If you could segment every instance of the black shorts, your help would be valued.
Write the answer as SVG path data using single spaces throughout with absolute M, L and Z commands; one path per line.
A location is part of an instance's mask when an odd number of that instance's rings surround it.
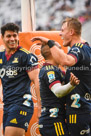
M 11 107 L 8 111 L 4 112 L 3 117 L 3 129 L 4 131 L 6 126 L 10 126 L 17 127 L 25 129 L 25 131 L 27 131 L 30 120 L 33 114 L 33 109 L 34 111 L 33 106 L 29 107 L 23 106 L 15 105 Z
M 67 123 L 70 134 L 70 136 L 91 136 L 91 113 L 86 113 L 82 114 L 73 114 L 67 115 Z
M 39 130 L 42 136 L 69 136 L 68 129 L 67 128 L 67 124 L 65 122 L 65 116 L 62 114 L 61 114 L 56 117 L 50 117 L 49 112 L 48 114 L 45 110 L 44 114 L 42 111 L 42 114 L 40 118 L 39 119 Z

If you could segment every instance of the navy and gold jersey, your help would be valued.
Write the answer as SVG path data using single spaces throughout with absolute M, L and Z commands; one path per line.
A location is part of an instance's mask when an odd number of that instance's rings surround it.
M 67 112 L 68 114 L 71 113 L 77 112 L 78 114 L 80 113 L 91 112 L 91 48 L 88 44 L 88 43 L 77 43 L 69 50 L 68 54 L 74 57 L 76 61 L 76 64 L 75 65 L 68 68 L 66 75 L 67 78 L 66 79 L 68 78 L 68 80 L 70 75 L 69 72 L 71 72 L 76 76 L 77 76 L 80 81 L 80 83 L 74 90 L 73 89 L 71 93 L 67 95 L 66 104 L 67 102 Z
M 30 91 L 30 85 L 31 81 L 28 76 L 27 72 L 28 70 L 32 70 L 36 67 L 38 66 L 38 60 L 36 56 L 31 53 L 27 50 L 21 47 L 19 47 L 15 53 L 11 56 L 9 60 L 7 60 L 6 53 L 5 51 L 0 52 L 0 76 L 3 87 L 3 98 L 4 106 L 7 107 L 10 105 L 15 104 L 24 105 L 28 107 L 31 105 L 32 101 L 32 97 Z
M 41 69 L 39 74 L 40 88 L 40 92 L 42 107 L 51 108 L 59 108 L 61 109 L 61 113 L 65 112 L 64 111 L 65 97 L 61 98 L 56 97 L 54 93 L 51 91 L 51 87 L 55 84 L 57 83 L 61 83 L 61 85 L 64 81 L 64 75 L 60 69 L 55 66 L 52 65 L 47 63 L 44 63 L 44 65 Z
M 54 84 L 59 83 L 64 84 L 64 80 L 65 80 L 64 74 L 59 68 L 48 63 L 44 63 L 44 65 L 40 70 L 39 76 L 40 86 L 40 92 L 42 108 L 41 115 L 39 119 L 39 130 L 41 134 L 41 135 L 46 136 L 51 136 L 49 135 L 54 136 L 59 135 L 64 136 L 68 136 L 68 131 L 67 124 L 65 122 L 65 115 L 66 117 L 65 110 L 65 97 L 60 98 L 56 97 L 56 96 L 51 90 L 51 88 Z

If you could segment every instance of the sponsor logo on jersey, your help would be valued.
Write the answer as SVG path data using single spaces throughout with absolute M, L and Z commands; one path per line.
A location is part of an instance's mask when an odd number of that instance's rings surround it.
M 24 126 L 28 128 L 29 125 L 27 121 L 24 125 L 26 125 Z
M 16 119 L 16 118 L 13 119 L 9 122 L 11 123 L 18 124 L 17 120 Z
M 79 52 L 80 54 L 80 49 L 76 47 L 75 47 L 71 49 L 70 52 L 76 54 L 77 56 Z
M 91 100 L 91 94 L 90 93 L 86 93 L 84 97 L 87 101 Z
M 18 74 L 17 71 L 18 70 L 11 70 L 11 68 L 7 69 L 4 68 L 0 69 L 0 76 L 2 79 L 5 75 L 9 77 L 10 78 L 12 78 Z
M 91 133 L 90 132 L 90 128 L 86 129 L 88 130 L 82 130 L 80 133 L 80 135 L 83 135 Z
M 20 114 L 20 115 L 27 116 L 27 112 L 26 111 L 22 111 L 21 109 Z
M 13 62 L 11 63 L 18 63 L 18 58 L 14 58 Z
M 49 71 L 48 73 L 47 71 L 48 80 L 49 78 L 49 83 L 50 83 L 55 80 L 55 72 L 53 71 Z

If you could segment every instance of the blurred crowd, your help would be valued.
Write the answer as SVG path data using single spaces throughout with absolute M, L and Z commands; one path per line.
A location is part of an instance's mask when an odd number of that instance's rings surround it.
M 76 17 L 80 20 L 82 24 L 84 24 L 88 21 L 91 20 L 91 0 L 35 0 L 35 5 L 36 23 L 36 30 L 60 30 L 60 26 L 63 19 L 68 16 L 69 17 Z M 8 22 L 13 22 L 19 25 L 21 30 L 21 0 L 0 0 L 0 26 Z
M 37 20 L 36 18 L 37 28 L 35 29 L 40 30 L 59 30 L 60 28 L 61 23 L 64 18 L 68 16 L 69 17 L 74 17 L 78 18 L 81 22 L 83 24 L 90 20 L 91 20 L 91 0 L 49 0 L 43 1 L 45 0 L 40 0 L 40 2 L 37 0 L 35 0 L 36 16 Z
M 9 22 L 13 22 L 19 25 L 21 30 L 21 0 L 0 0 L 0 27 L 4 24 L 8 23 Z

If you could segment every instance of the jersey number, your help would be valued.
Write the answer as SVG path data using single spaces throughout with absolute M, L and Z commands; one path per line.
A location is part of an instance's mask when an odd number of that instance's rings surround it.
M 78 108 L 82 105 L 78 103 L 80 99 L 80 95 L 78 94 L 74 94 L 71 96 L 71 100 L 74 100 L 72 104 L 71 103 L 71 107 Z
M 30 101 L 32 96 L 30 94 L 26 94 L 22 97 L 26 100 L 23 102 L 23 105 L 25 105 L 29 107 L 30 106 L 30 102 L 28 101 Z
M 59 109 L 57 108 L 52 108 L 49 110 L 50 114 L 51 112 L 50 117 L 57 117 L 58 115 L 58 113 Z

